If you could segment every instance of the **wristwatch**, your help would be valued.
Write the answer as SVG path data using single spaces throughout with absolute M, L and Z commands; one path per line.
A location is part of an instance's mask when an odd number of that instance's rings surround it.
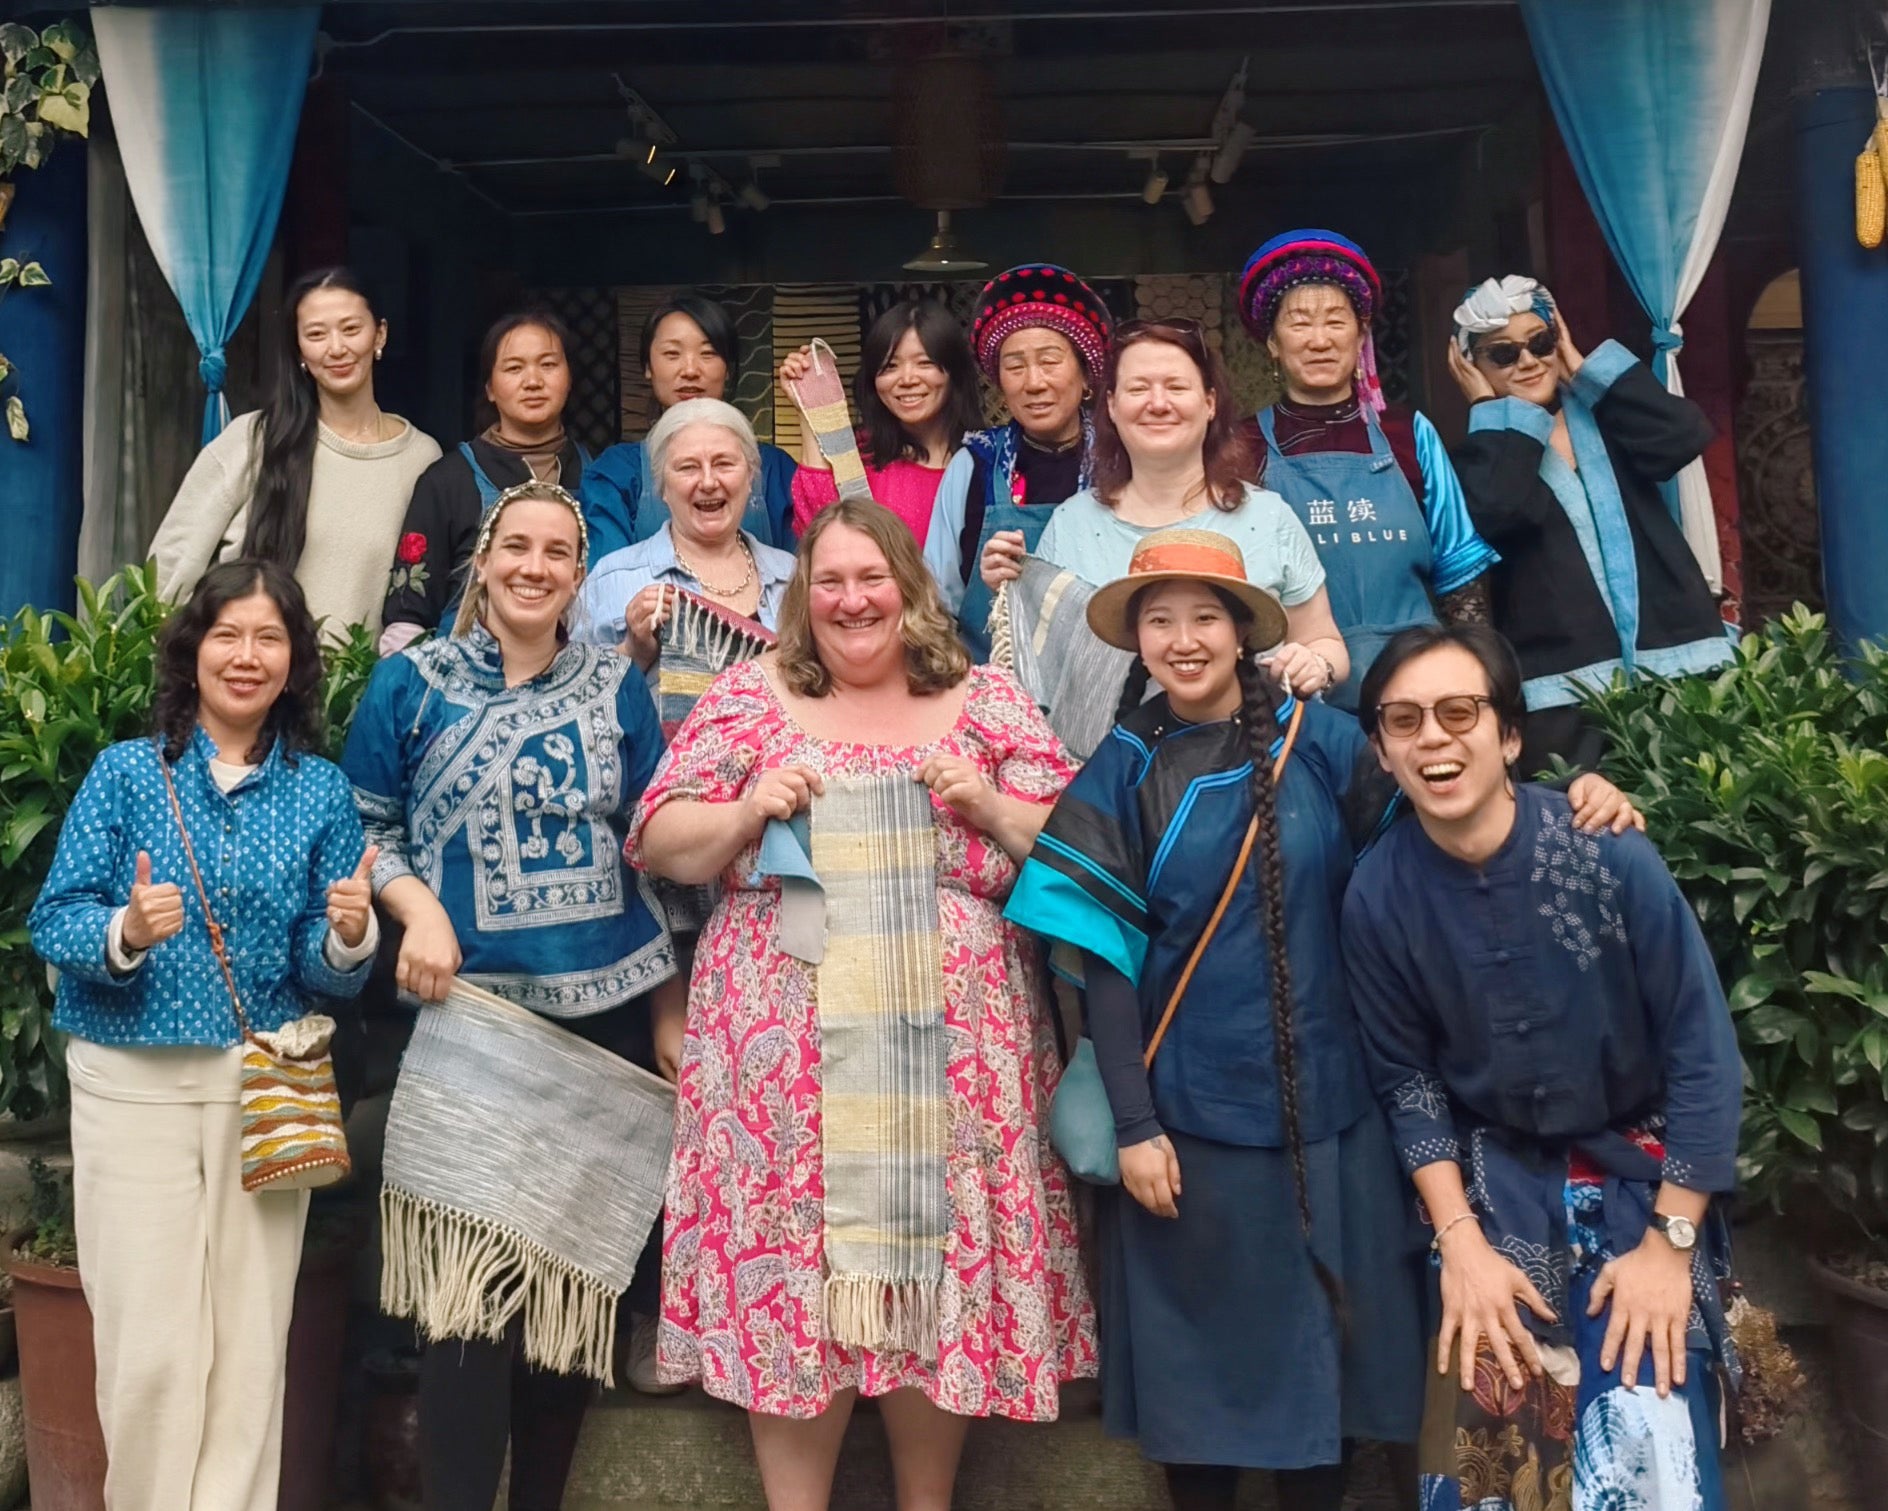
M 1688 1253 L 1695 1247 L 1698 1235 L 1696 1226 L 1689 1218 L 1653 1213 L 1649 1225 L 1661 1233 L 1675 1250 Z

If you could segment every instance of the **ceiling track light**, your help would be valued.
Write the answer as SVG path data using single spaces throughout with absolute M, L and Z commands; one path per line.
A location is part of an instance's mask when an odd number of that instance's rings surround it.
M 738 196 L 742 203 L 756 212 L 764 211 L 770 206 L 768 196 L 762 191 L 756 181 L 750 179 L 739 188 Z
M 705 217 L 707 229 L 710 235 L 719 236 L 725 232 L 726 224 L 721 205 L 717 199 L 709 199 Z
M 1194 226 L 1202 226 L 1211 216 L 1215 209 L 1213 198 L 1207 182 L 1209 161 L 1205 154 L 1201 154 L 1194 162 L 1182 200 L 1183 207 L 1188 218 Z
M 1166 193 L 1170 178 L 1155 154 L 1141 190 L 1141 197 L 1147 205 L 1158 205 Z

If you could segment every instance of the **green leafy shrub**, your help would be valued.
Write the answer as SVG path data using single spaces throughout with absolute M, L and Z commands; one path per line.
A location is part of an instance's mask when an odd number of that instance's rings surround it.
M 113 742 L 147 734 L 155 680 L 155 639 L 168 609 L 158 595 L 154 566 L 127 568 L 97 587 L 79 578 L 77 614 L 22 610 L 0 628 L 0 1111 L 27 1120 L 59 1109 L 66 1099 L 61 1054 L 54 1051 L 50 1026 L 51 994 L 44 968 L 32 951 L 26 921 L 52 860 L 59 824 L 97 754 Z M 336 755 L 375 661 L 372 637 L 357 625 L 346 639 L 324 648 L 328 671 L 322 698 L 329 722 L 330 752 Z
M 29 1162 L 28 1170 L 31 1192 L 26 1235 L 17 1251 L 30 1260 L 51 1266 L 77 1268 L 78 1259 L 72 1178 L 70 1172 L 53 1168 L 42 1158 L 35 1156 Z
M 1716 676 L 1616 686 L 1587 705 L 1612 738 L 1606 773 L 1639 800 L 1650 832 L 1697 913 L 1726 986 L 1747 1070 L 1740 1170 L 1746 1195 L 1827 1225 L 1815 1240 L 1888 1242 L 1888 844 L 1888 652 L 1869 645 L 1855 662 L 1843 659 L 1823 618 L 1799 607 L 1741 643 L 1734 663 Z

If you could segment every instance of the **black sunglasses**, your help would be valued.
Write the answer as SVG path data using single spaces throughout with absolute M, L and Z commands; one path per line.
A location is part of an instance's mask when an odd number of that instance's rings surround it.
M 1558 333 L 1555 327 L 1547 326 L 1521 342 L 1506 340 L 1489 341 L 1477 348 L 1476 355 L 1486 359 L 1495 367 L 1504 369 L 1514 366 L 1519 360 L 1523 349 L 1545 362 L 1557 349 Z
M 1459 735 L 1467 733 L 1479 723 L 1483 705 L 1492 706 L 1493 699 L 1484 695 L 1453 695 L 1439 699 L 1434 705 L 1424 705 L 1411 701 L 1384 702 L 1377 705 L 1378 728 L 1383 733 L 1398 739 L 1412 737 L 1421 730 L 1426 713 L 1433 709 L 1439 726 L 1447 733 Z
M 1119 324 L 1114 335 L 1117 348 L 1143 335 L 1171 340 L 1186 349 L 1204 369 L 1207 363 L 1207 345 L 1205 329 L 1200 321 L 1187 317 L 1175 317 L 1166 319 L 1133 319 Z

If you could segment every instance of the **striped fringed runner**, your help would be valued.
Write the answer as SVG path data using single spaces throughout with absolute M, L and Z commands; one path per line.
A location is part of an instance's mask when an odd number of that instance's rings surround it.
M 675 589 L 676 602 L 662 629 L 658 660 L 656 693 L 658 712 L 665 739 L 670 741 L 715 676 L 735 664 L 758 657 L 775 643 L 775 635 L 759 623 L 686 590 Z
M 1072 755 L 1085 762 L 1114 724 L 1117 706 L 1133 657 L 1099 639 L 1087 625 L 1086 608 L 1096 589 L 1074 574 L 1034 555 L 1025 557 L 1019 577 L 1004 584 L 996 596 L 990 619 L 991 662 L 1006 667 L 1043 710 L 1053 730 Z
M 851 419 L 844 383 L 833 350 L 823 339 L 814 339 L 812 346 L 812 370 L 803 378 L 787 386 L 805 415 L 821 454 L 830 465 L 839 497 L 873 500 Z
M 245 1191 L 315 1189 L 341 1181 L 351 1169 L 330 1048 L 335 1022 L 324 1014 L 309 1014 L 272 1033 L 247 1033 L 244 1038 L 240 1081 L 242 1186 Z
M 948 1142 L 948 1068 L 937 894 L 937 845 L 929 790 L 907 775 L 828 781 L 811 808 L 811 862 L 825 891 L 827 930 L 824 957 L 816 972 L 821 1061 L 825 1232 L 825 1335 L 834 1342 L 876 1350 L 910 1350 L 934 1360 L 938 1346 L 938 1297 L 949 1218 L 945 1171 Z
M 389 1315 L 414 1319 L 425 1338 L 501 1338 L 512 1319 L 521 1315 L 523 1355 L 542 1369 L 591 1376 L 609 1385 L 617 1308 L 663 1200 L 675 1095 L 666 1082 L 551 1022 L 458 980 L 442 1005 L 423 1005 L 396 1084 L 387 1127 L 381 1212 L 383 1226 L 382 1307 Z

